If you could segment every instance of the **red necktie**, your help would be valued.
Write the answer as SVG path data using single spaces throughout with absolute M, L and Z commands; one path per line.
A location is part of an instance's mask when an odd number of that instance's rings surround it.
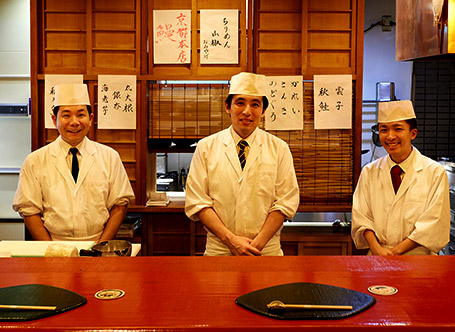
M 392 183 L 394 188 L 395 194 L 396 194 L 400 186 L 401 182 L 401 176 L 400 176 L 403 171 L 402 170 L 399 165 L 396 165 L 392 167 L 391 172 Z

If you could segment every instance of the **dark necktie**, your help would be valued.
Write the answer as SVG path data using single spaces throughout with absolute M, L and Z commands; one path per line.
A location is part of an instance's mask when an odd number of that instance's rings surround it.
M 247 141 L 243 140 L 241 140 L 238 144 L 239 148 L 239 152 L 238 154 L 239 160 L 243 171 L 243 169 L 246 163 L 245 149 L 248 145 Z
M 391 172 L 392 183 L 394 188 L 395 194 L 396 194 L 400 186 L 401 182 L 401 176 L 400 176 L 403 171 L 402 170 L 399 165 L 396 165 L 392 167 Z
M 75 183 L 77 183 L 77 179 L 79 170 L 79 165 L 77 156 L 78 150 L 77 148 L 70 148 L 70 152 L 73 154 L 72 161 L 72 175 L 74 179 Z

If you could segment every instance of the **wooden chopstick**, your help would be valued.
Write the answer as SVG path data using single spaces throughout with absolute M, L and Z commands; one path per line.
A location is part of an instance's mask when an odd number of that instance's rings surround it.
M 55 306 L 42 306 L 24 305 L 0 305 L 0 309 L 8 309 L 27 310 L 56 310 L 57 307 Z
M 346 305 L 309 305 L 289 304 L 284 304 L 284 307 L 287 308 L 294 308 L 313 309 L 326 309 L 345 310 L 352 310 L 352 306 Z

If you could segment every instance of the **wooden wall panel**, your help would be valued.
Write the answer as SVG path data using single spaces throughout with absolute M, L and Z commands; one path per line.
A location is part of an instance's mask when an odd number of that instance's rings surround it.
M 310 0 L 299 1 L 295 0 L 286 0 L 276 4 L 271 0 L 260 0 L 255 2 L 255 21 L 254 62 L 254 68 L 257 73 L 272 74 L 279 72 L 286 74 L 301 74 L 306 79 L 311 80 L 315 74 L 330 74 L 335 73 L 334 68 L 340 73 L 353 75 L 355 80 L 357 74 L 356 59 L 357 45 L 356 47 L 357 0 L 330 1 Z
M 38 54 L 41 60 L 40 73 L 77 73 L 90 74 L 107 73 L 107 69 L 112 73 L 140 74 L 141 31 L 142 13 L 141 0 L 120 0 L 106 1 L 92 0 L 78 1 L 74 0 L 70 1 L 38 0 L 39 12 L 43 25 L 36 28 L 42 29 L 42 49 Z
M 301 73 L 302 62 L 301 58 L 302 40 L 302 1 L 284 1 L 260 0 L 255 3 L 255 8 L 254 15 L 255 19 L 254 48 L 254 64 L 255 72 L 266 74 L 274 74 L 280 72 L 284 75 L 293 75 Z M 275 19 L 270 18 L 276 15 Z
M 350 12 L 313 12 L 308 17 L 308 28 L 315 30 L 326 30 L 324 29 L 333 30 L 341 30 L 339 29 L 348 30 L 351 28 L 351 17 Z
M 342 10 L 351 10 L 352 8 L 352 3 L 354 3 L 350 0 L 322 0 L 324 1 L 318 0 L 308 0 L 308 9 L 311 10 L 337 11 Z

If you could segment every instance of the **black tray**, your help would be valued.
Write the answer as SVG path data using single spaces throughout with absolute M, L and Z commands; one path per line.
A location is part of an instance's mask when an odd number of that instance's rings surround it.
M 253 312 L 269 317 L 277 319 L 293 320 L 316 319 L 334 319 L 345 318 L 356 314 L 366 309 L 375 303 L 375 298 L 367 294 L 352 290 L 329 285 L 310 283 L 291 283 L 271 287 L 251 292 L 247 294 L 240 296 L 235 300 L 237 304 Z M 286 304 L 317 304 L 336 305 L 350 305 L 354 308 L 351 310 L 303 309 L 292 309 L 278 310 L 268 309 L 266 305 L 275 300 L 279 300 Z
M 7 309 L 0 309 L 0 321 L 24 321 L 33 320 L 54 315 L 77 308 L 87 302 L 86 298 L 76 293 L 69 290 L 51 286 L 38 284 L 23 285 L 0 288 L 0 304 L 5 305 L 23 305 L 46 306 L 57 306 L 56 310 L 29 310 Z

